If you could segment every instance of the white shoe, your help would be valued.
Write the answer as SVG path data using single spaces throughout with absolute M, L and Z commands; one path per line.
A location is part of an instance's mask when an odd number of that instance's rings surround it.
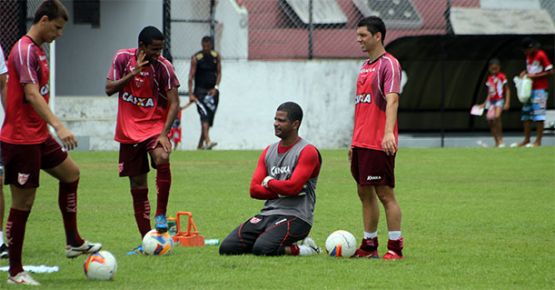
M 23 271 L 14 276 L 13 277 L 8 275 L 8 278 L 7 283 L 10 284 L 29 285 L 34 286 L 38 286 L 41 284 L 40 283 L 33 279 L 28 272 Z
M 515 142 L 515 143 L 510 144 L 510 147 L 513 148 L 517 148 L 518 147 L 518 143 Z
M 309 237 L 307 237 L 299 243 L 300 254 L 301 256 L 314 255 L 322 253 L 320 247 L 318 247 L 313 239 Z
M 527 148 L 531 148 L 536 147 L 534 144 L 530 143 L 527 144 L 523 147 Z
M 506 146 L 506 144 L 504 143 L 502 143 L 496 146 L 498 148 L 505 148 Z
M 87 241 L 85 241 L 81 246 L 77 247 L 73 247 L 69 245 L 66 246 L 66 257 L 69 258 L 74 258 L 80 255 L 93 253 L 98 251 L 102 248 L 102 244 L 98 243 L 94 243 Z

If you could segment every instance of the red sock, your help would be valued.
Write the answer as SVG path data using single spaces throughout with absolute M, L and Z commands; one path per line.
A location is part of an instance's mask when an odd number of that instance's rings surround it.
M 65 232 L 66 234 L 66 244 L 73 246 L 80 246 L 85 242 L 80 236 L 77 227 L 77 189 L 79 180 L 69 183 L 59 182 L 59 196 L 58 201 L 60 210 L 62 214 Z
M 9 214 L 8 219 L 6 225 L 6 240 L 8 241 L 9 261 L 10 266 L 9 271 L 10 276 L 15 276 L 20 272 L 24 271 L 21 258 L 26 224 L 30 211 L 19 210 L 11 208 Z
M 139 231 L 141 235 L 141 239 L 147 233 L 151 230 L 150 219 L 150 206 L 148 198 L 148 188 L 144 187 L 142 188 L 132 188 L 131 192 L 133 200 L 133 203 L 135 218 Z
M 166 164 L 161 164 L 157 165 L 157 174 L 156 178 L 157 192 L 157 206 L 156 215 L 165 215 L 166 213 L 169 196 L 169 194 L 171 183 L 171 172 L 169 163 L 164 163 Z
M 300 250 L 298 245 L 294 244 L 290 246 L 291 255 L 296 256 L 298 256 L 300 254 Z

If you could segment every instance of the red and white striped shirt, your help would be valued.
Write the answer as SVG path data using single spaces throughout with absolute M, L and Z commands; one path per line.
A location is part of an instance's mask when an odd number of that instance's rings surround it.
M 376 150 L 383 150 L 381 143 L 384 135 L 386 120 L 386 106 L 387 104 L 385 96 L 390 93 L 400 93 L 401 73 L 401 68 L 397 59 L 387 52 L 371 63 L 367 59 L 358 74 L 355 102 L 355 121 L 352 142 L 352 147 L 365 148 Z M 398 137 L 397 122 L 394 129 L 394 133 L 397 143 Z

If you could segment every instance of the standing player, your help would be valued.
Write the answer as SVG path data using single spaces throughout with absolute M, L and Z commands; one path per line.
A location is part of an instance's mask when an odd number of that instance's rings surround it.
M 206 36 L 201 40 L 202 50 L 192 56 L 188 82 L 188 87 L 190 95 L 190 100 L 197 103 L 197 110 L 200 116 L 201 124 L 201 133 L 197 147 L 197 149 L 212 149 L 218 142 L 212 142 L 209 136 L 209 131 L 213 124 L 219 100 L 219 84 L 221 80 L 221 61 L 219 53 L 213 49 L 212 37 Z M 193 88 L 193 78 L 194 80 L 194 91 Z
M 553 72 L 553 66 L 546 54 L 543 50 L 539 49 L 540 45 L 536 40 L 527 37 L 522 40 L 522 48 L 526 57 L 526 70 L 522 71 L 520 75 L 521 79 L 526 76 L 532 80 L 532 94 L 528 102 L 522 106 L 521 119 L 524 125 L 524 140 L 516 146 L 520 147 L 536 147 L 541 146 L 544 128 L 544 122 L 546 118 L 545 112 L 547 104 L 549 81 L 549 77 Z M 531 123 L 536 122 L 536 139 L 533 145 L 530 143 L 531 131 Z
M 359 21 L 357 29 L 357 40 L 362 50 L 368 54 L 368 58 L 364 63 L 358 74 L 355 104 L 355 122 L 351 148 L 349 150 L 349 158 L 351 162 L 351 172 L 357 184 L 358 194 L 362 204 L 364 231 L 364 238 L 360 247 L 355 253 L 356 257 L 378 258 L 378 245 L 377 230 L 379 218 L 378 198 L 383 205 L 385 210 L 389 233 L 388 252 L 384 255 L 384 259 L 402 259 L 403 240 L 401 233 L 401 211 L 393 190 L 395 184 L 394 165 L 398 142 L 397 115 L 401 77 L 401 68 L 398 61 L 393 56 L 386 52 L 383 44 L 386 33 L 385 23 L 378 17 L 369 17 Z
M 495 146 L 500 148 L 505 147 L 503 140 L 503 136 L 501 115 L 503 110 L 508 110 L 510 105 L 510 92 L 505 74 L 501 70 L 500 61 L 495 58 L 489 61 L 489 75 L 486 81 L 487 91 L 487 96 L 485 102 L 479 106 L 487 108 L 488 109 L 487 118 L 493 138 L 494 136 Z
M 4 166 L 0 154 L 0 258 L 4 259 L 8 257 L 8 250 L 7 246 L 4 241 L 3 229 L 4 211 L 5 205 L 3 189 L 3 184 Z M 2 105 L 2 118 L 0 118 L 0 121 L 3 122 L 4 112 L 6 97 L 6 93 L 7 72 L 8 72 L 2 47 L 0 45 L 0 94 Z
M 118 114 L 115 135 L 115 140 L 120 143 L 119 160 L 119 175 L 129 177 L 132 198 L 136 222 L 142 239 L 151 228 L 150 219 L 150 206 L 148 196 L 147 174 L 149 170 L 148 155 L 150 155 L 151 165 L 156 169 L 157 207 L 155 215 L 156 228 L 160 233 L 168 230 L 166 214 L 171 182 L 171 175 L 169 159 L 172 147 L 168 134 L 179 109 L 178 87 L 179 83 L 171 63 L 160 54 L 164 46 L 164 36 L 156 27 L 148 26 L 141 31 L 138 38 L 138 48 L 122 49 L 116 52 L 111 67 L 108 72 L 105 90 L 108 96 L 119 92 L 118 105 Z M 143 252 L 140 246 L 129 254 Z
M 230 233 L 222 243 L 219 250 L 221 255 L 236 255 L 250 253 L 257 255 L 273 256 L 286 254 L 303 256 L 318 254 L 320 250 L 311 238 L 307 238 L 312 226 L 314 209 L 316 198 L 315 193 L 317 180 L 320 170 L 321 158 L 317 148 L 297 135 L 302 119 L 302 110 L 298 104 L 291 102 L 286 102 L 279 106 L 275 115 L 274 127 L 275 135 L 282 140 L 269 146 L 261 154 L 251 181 L 250 194 L 252 198 L 266 200 L 260 213 L 250 218 Z M 299 246 L 294 242 L 305 239 Z
M 68 18 L 67 9 L 57 0 L 49 0 L 41 3 L 35 13 L 31 29 L 13 47 L 9 55 L 8 64 L 8 96 L 6 104 L 6 114 L 1 133 L 1 151 L 5 166 L 5 183 L 11 185 L 12 203 L 6 226 L 6 235 L 9 245 L 9 271 L 7 283 L 13 284 L 40 285 L 23 268 L 21 258 L 26 224 L 34 201 L 39 181 L 40 169 L 59 180 L 59 207 L 61 211 L 66 235 L 66 257 L 71 258 L 100 250 L 101 244 L 88 242 L 82 239 L 77 228 L 77 191 L 80 173 L 78 167 L 66 151 L 77 147 L 77 142 L 73 133 L 66 128 L 48 107 L 49 93 L 49 72 L 46 54 L 41 47 L 42 44 L 51 42 L 62 35 L 64 26 Z M 64 148 L 59 145 L 49 133 L 47 123 L 53 127 Z

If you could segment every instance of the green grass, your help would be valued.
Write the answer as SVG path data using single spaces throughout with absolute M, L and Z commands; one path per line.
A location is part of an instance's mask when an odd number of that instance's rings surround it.
M 81 180 L 79 194 L 79 223 L 82 236 L 101 243 L 118 258 L 118 272 L 113 282 L 87 281 L 82 270 L 83 257 L 70 261 L 63 256 L 64 234 L 57 203 L 57 184 L 51 177 L 44 175 L 27 228 L 24 252 L 24 264 L 59 265 L 58 273 L 33 275 L 45 288 L 58 289 L 366 289 L 434 288 L 463 289 L 555 289 L 555 147 L 531 149 L 402 149 L 397 158 L 397 195 L 403 211 L 403 234 L 405 238 L 405 259 L 401 261 L 350 259 L 337 259 L 322 255 L 314 257 L 258 257 L 250 256 L 220 257 L 215 246 L 200 248 L 176 247 L 173 255 L 165 257 L 125 256 L 127 251 L 139 244 L 139 236 L 134 222 L 127 179 L 117 177 L 117 152 L 78 152 L 71 154 L 81 167 Z M 223 238 L 238 224 L 259 211 L 263 202 L 250 199 L 248 193 L 250 178 L 260 151 L 235 151 L 189 152 L 175 152 L 172 158 L 173 182 L 169 208 L 170 214 L 180 210 L 192 211 L 199 230 L 207 238 Z M 322 246 L 328 234 L 337 229 L 352 231 L 360 239 L 362 228 L 360 205 L 350 173 L 345 150 L 323 150 L 324 162 L 318 185 L 314 227 L 311 235 Z M 385 251 L 386 232 L 383 210 L 380 225 L 381 253 Z M 154 174 L 150 173 L 151 201 L 154 197 Z M 0 281 L 1 288 L 8 286 Z M 0 265 L 8 264 L 2 259 Z

